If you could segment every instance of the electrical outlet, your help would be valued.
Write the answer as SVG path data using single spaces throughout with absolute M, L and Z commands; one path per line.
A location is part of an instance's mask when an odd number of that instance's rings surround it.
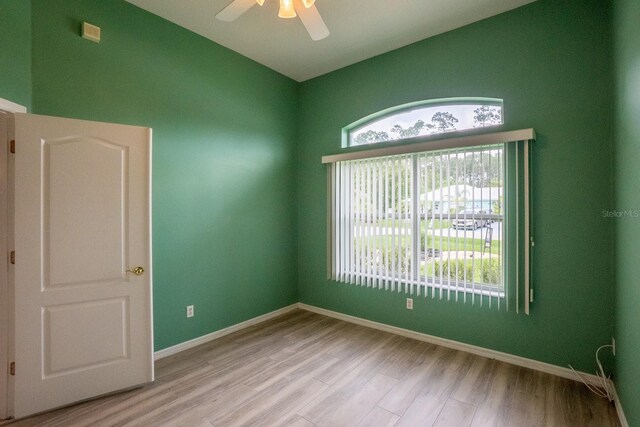
M 186 317 L 189 318 L 193 317 L 194 315 L 194 305 L 188 305 L 186 309 Z
M 612 353 L 615 357 L 616 353 L 616 342 L 614 337 L 612 337 L 611 340 L 612 349 Z
M 406 301 L 406 308 L 409 310 L 413 310 L 413 299 L 411 298 L 407 298 Z

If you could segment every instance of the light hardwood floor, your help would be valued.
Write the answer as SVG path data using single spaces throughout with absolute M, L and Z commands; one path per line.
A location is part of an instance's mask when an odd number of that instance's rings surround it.
M 49 425 L 54 426 L 111 426 L 115 425 L 170 426 L 281 426 L 474 426 L 619 426 L 613 405 L 593 395 L 582 384 L 535 371 L 375 330 L 308 312 L 299 310 L 156 362 L 156 383 L 138 389 L 61 409 L 9 424 L 13 426 Z

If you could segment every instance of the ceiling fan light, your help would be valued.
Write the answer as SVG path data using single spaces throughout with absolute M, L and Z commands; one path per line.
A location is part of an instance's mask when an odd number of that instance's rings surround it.
M 309 8 L 314 5 L 315 1 L 316 0 L 302 0 L 303 3 L 306 8 Z
M 261 7 L 262 5 L 263 7 L 265 0 L 256 0 L 256 1 Z
M 281 18 L 294 18 L 297 16 L 293 5 L 293 0 L 280 0 L 280 4 L 279 15 L 277 15 Z

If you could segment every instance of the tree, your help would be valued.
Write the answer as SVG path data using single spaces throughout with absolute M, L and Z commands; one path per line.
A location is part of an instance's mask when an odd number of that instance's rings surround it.
M 390 131 L 398 136 L 396 137 L 401 139 L 405 138 L 409 138 L 414 137 L 419 135 L 423 129 L 430 129 L 435 126 L 431 124 L 425 124 L 423 120 L 418 120 L 414 125 L 407 128 L 404 128 L 398 124 L 394 125 Z
M 387 141 L 391 139 L 388 133 L 383 131 L 378 132 L 373 130 L 371 130 L 359 134 L 353 139 L 352 144 L 355 145 L 361 145 L 374 143 Z
M 469 185 L 475 187 L 498 187 L 502 185 L 501 171 L 502 167 L 502 153 L 497 150 L 487 150 L 480 153 L 475 151 L 443 158 L 437 156 L 431 157 L 427 156 L 420 164 L 420 183 L 425 182 L 426 192 L 452 185 Z
M 497 151 L 485 151 L 480 153 L 476 152 L 468 153 L 462 157 L 457 159 L 455 165 L 457 169 L 456 174 L 458 176 L 459 184 L 465 184 L 477 187 L 485 187 L 500 186 L 501 181 L 502 153 Z
M 499 199 L 499 200 L 494 202 L 492 206 L 492 211 L 491 213 L 496 215 L 500 215 L 504 212 L 502 212 L 502 208 L 504 204 L 504 196 L 500 194 Z
M 438 112 L 433 115 L 431 121 L 435 124 L 431 126 L 436 128 L 436 132 L 445 132 L 450 131 L 456 129 L 454 124 L 460 121 L 449 112 Z
M 474 127 L 481 127 L 499 124 L 502 122 L 501 114 L 501 110 L 498 108 L 484 105 L 474 110 Z

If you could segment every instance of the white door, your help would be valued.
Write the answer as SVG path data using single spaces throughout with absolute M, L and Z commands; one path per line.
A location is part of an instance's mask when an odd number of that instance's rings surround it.
M 150 231 L 150 177 L 151 129 L 145 128 L 23 114 L 14 114 L 15 154 L 9 155 L 14 167 L 14 201 L 15 263 L 13 267 L 15 290 L 15 363 L 14 416 L 18 418 L 100 395 L 153 381 L 153 362 Z

